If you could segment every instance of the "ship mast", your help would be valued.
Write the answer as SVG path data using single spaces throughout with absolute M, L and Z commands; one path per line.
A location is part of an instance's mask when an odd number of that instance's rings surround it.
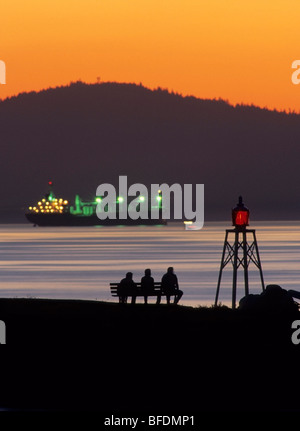
M 56 198 L 55 197 L 53 190 L 53 183 L 52 181 L 48 181 L 49 189 L 49 190 L 45 197 L 46 197 L 47 200 L 52 201 Z

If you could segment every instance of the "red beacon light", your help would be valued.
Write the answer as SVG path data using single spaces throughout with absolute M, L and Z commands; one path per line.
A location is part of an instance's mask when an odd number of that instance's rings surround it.
M 246 206 L 245 208 L 243 201 L 242 196 L 239 196 L 239 201 L 236 207 L 232 209 L 232 225 L 239 229 L 242 229 L 247 228 L 245 227 L 249 225 L 249 210 Z

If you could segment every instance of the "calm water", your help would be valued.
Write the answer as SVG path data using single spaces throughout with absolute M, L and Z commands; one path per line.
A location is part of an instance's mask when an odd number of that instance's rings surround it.
M 74 298 L 116 301 L 110 296 L 109 283 L 120 280 L 127 271 L 133 271 L 135 280 L 139 281 L 145 268 L 151 268 L 155 280 L 159 281 L 168 266 L 174 266 L 179 279 L 180 286 L 184 292 L 182 305 L 211 305 L 214 300 L 225 233 L 225 229 L 230 227 L 229 223 L 207 223 L 201 231 L 185 231 L 182 223 L 156 227 L 139 227 L 59 228 L 33 228 L 30 224 L 18 225 L 0 225 L 1 270 L 0 285 L 0 296 L 5 297 Z M 276 283 L 287 289 L 291 288 L 300 290 L 300 222 L 264 222 L 252 224 L 256 231 L 262 265 L 266 284 Z M 232 272 L 229 264 L 225 269 L 219 299 L 223 304 L 230 304 Z M 257 293 L 261 291 L 257 268 L 250 264 L 250 292 Z M 239 278 L 238 299 L 243 296 L 242 273 Z

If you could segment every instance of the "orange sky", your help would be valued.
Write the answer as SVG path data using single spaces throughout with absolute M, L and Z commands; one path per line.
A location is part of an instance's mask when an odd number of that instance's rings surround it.
M 291 80 L 293 60 L 300 59 L 300 0 L 65 0 L 12 0 L 1 4 L 0 39 L 0 59 L 6 63 L 6 85 L 0 85 L 0 99 L 24 91 L 36 90 L 64 84 L 80 79 L 87 82 L 96 82 L 98 76 L 103 81 L 136 82 L 151 88 L 162 87 L 184 94 L 190 94 L 203 98 L 223 98 L 234 104 L 240 102 L 273 108 L 300 111 L 300 85 L 294 85 Z

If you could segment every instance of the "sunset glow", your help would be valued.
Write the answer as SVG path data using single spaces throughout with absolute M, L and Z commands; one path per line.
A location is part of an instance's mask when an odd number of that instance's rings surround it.
M 300 58 L 299 42 L 300 38 L 299 18 L 300 14 L 300 4 L 298 0 L 274 0 L 270 1 L 252 0 L 213 0 L 209 1 L 191 0 L 62 0 L 27 1 L 17 0 L 1 4 L 0 59 L 6 63 L 6 85 L 0 85 L 0 99 L 26 91 L 39 90 L 69 83 L 80 79 L 86 82 L 111 81 L 140 83 L 150 88 L 162 87 L 186 95 L 194 95 L 201 98 L 223 98 L 234 104 L 239 103 L 254 104 L 263 107 L 300 111 L 300 86 L 292 83 L 292 62 Z

